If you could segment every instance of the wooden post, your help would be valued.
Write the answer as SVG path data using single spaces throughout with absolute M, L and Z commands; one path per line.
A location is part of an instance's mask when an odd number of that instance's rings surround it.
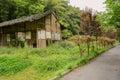
M 38 49 L 38 27 L 37 25 L 36 32 L 36 46 Z
M 1 45 L 1 40 L 2 36 L 1 31 L 1 27 L 0 30 L 0 47 Z
M 1 28 L 1 32 L 2 36 L 1 41 L 1 46 L 3 46 L 3 40 L 4 42 L 3 33 L 3 28 Z
M 51 37 L 51 41 L 50 39 L 52 45 L 52 13 L 50 16 L 50 27 Z

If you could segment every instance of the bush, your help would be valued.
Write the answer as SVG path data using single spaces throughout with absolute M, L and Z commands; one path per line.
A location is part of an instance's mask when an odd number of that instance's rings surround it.
M 69 58 L 65 58 L 67 59 L 55 59 L 57 60 L 52 59 L 40 60 L 38 61 L 34 67 L 36 68 L 34 69 L 36 69 L 40 72 L 47 72 L 51 71 L 49 72 L 54 71 L 64 68 L 68 62 L 69 60 L 70 62 Z
M 86 43 L 86 41 L 83 41 L 80 45 L 80 49 L 84 50 L 84 55 L 81 56 L 79 52 L 79 48 L 74 42 L 68 41 L 62 41 L 58 43 L 52 44 L 52 46 L 49 46 L 45 48 L 33 48 L 31 49 L 26 46 L 24 47 L 26 48 L 5 48 L 7 47 L 0 48 L 0 74 L 3 76 L 7 74 L 9 75 L 12 74 L 16 73 L 26 68 L 32 64 L 33 65 L 29 68 L 35 70 L 35 74 L 32 75 L 39 75 L 40 80 L 50 80 L 50 77 L 54 76 L 61 73 L 66 70 L 70 69 L 77 65 L 82 65 L 86 63 L 90 60 L 96 56 L 100 54 L 100 52 L 104 51 L 104 50 L 108 49 L 108 47 L 104 47 L 101 45 L 100 44 L 98 48 L 98 43 L 94 41 L 94 36 L 92 40 L 93 42 L 89 43 L 91 46 L 89 51 L 90 53 L 88 57 L 87 51 L 88 51 Z M 27 69 L 19 73 L 17 74 L 24 74 L 24 71 L 26 72 Z M 82 39 L 86 39 L 86 37 L 84 35 Z M 30 80 L 29 76 L 27 79 Z M 14 78 L 10 80 L 15 80 Z M 92 46 L 94 46 L 94 50 L 93 48 Z M 32 80 L 36 80 L 36 77 L 35 79 Z M 102 39 L 101 41 L 103 41 Z M 30 60 L 32 61 L 29 61 Z M 18 78 L 16 79 L 17 80 Z
M 0 54 L 13 54 L 14 53 L 16 49 L 15 48 L 7 47 L 4 47 L 0 48 Z
M 60 41 L 60 46 L 62 46 L 64 48 L 74 47 L 75 45 L 75 43 L 70 41 L 62 41 L 61 43 Z
M 16 57 L 7 57 L 3 56 L 1 57 L 0 58 L 0 73 L 1 75 L 6 74 L 13 74 L 24 69 L 30 65 L 31 64 L 30 61 L 20 58 Z

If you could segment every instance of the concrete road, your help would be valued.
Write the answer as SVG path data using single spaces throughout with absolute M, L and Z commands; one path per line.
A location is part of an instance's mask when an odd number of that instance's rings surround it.
M 82 67 L 78 68 L 66 75 L 62 78 L 59 80 L 120 80 L 120 46 L 116 46 L 116 47 L 104 53 L 95 59 L 91 61 L 91 62 L 86 65 Z

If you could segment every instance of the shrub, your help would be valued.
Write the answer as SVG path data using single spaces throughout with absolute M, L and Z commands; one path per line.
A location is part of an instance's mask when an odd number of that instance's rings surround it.
M 62 48 L 68 48 L 76 46 L 75 45 L 75 43 L 70 41 L 62 41 L 61 43 L 60 41 L 60 46 L 64 47 Z
M 32 63 L 28 60 L 22 59 L 23 58 L 13 57 L 9 57 L 4 56 L 0 57 L 0 73 L 1 75 L 6 74 L 13 74 L 24 69 L 30 65 Z
M 16 49 L 15 48 L 7 47 L 4 47 L 0 48 L 0 54 L 13 54 L 14 53 Z
M 50 59 L 46 59 L 37 61 L 36 65 L 33 67 L 38 70 L 36 71 L 43 72 L 49 72 L 58 70 L 64 68 L 66 65 L 67 64 L 70 62 L 70 57 L 65 57 L 67 58 L 60 58 Z
M 47 48 L 45 48 L 37 49 L 39 48 L 35 48 L 30 50 L 30 54 L 32 54 L 32 55 L 36 54 L 42 57 L 47 56 Z

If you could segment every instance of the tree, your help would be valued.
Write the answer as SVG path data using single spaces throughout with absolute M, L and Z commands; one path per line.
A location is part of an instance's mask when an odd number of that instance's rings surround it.
M 120 12 L 119 14 L 120 10 L 120 0 L 106 0 L 105 3 L 107 8 L 105 12 L 101 13 L 98 14 L 98 19 L 103 27 L 109 28 L 110 26 L 110 28 L 113 27 L 117 29 L 117 34 L 118 36 L 117 38 L 120 42 L 120 36 L 119 38 L 120 30 L 119 32 L 120 29 L 117 28 L 120 28 Z
M 105 12 L 99 13 L 98 17 L 100 21 L 103 26 L 112 26 L 116 27 L 120 26 L 120 13 L 119 15 L 120 9 L 120 0 L 106 0 L 105 3 L 107 8 Z
M 109 21 L 109 25 L 110 24 L 117 27 L 118 26 L 120 26 L 120 12 L 119 14 L 120 10 L 120 0 L 113 0 L 115 1 L 111 0 L 106 0 L 106 3 L 105 1 L 107 8 L 107 12 L 108 16 L 110 16 L 111 17 Z
M 79 12 L 80 12 L 79 8 L 76 8 L 69 5 L 69 0 L 0 0 L 0 22 L 1 22 L 9 20 L 18 18 L 26 16 L 30 16 L 30 15 L 38 13 L 42 13 L 46 11 L 48 11 L 52 9 L 54 9 L 56 12 L 56 14 L 60 23 L 62 27 L 62 30 L 66 29 L 73 34 L 77 34 L 77 27 L 79 26 L 80 22 Z
M 84 34 L 86 34 L 92 36 L 96 36 L 96 41 L 97 39 L 97 37 L 101 35 L 101 30 L 99 22 L 96 21 L 96 15 L 97 17 L 96 12 L 93 12 L 93 10 L 89 8 L 86 8 L 85 10 L 80 13 L 81 17 L 81 27 L 83 28 Z
M 46 11 L 51 9 L 55 9 L 56 10 L 56 14 L 58 17 L 59 21 L 62 26 L 62 29 L 67 29 L 71 32 L 73 33 L 71 34 L 77 34 L 77 27 L 78 27 L 80 23 L 80 19 L 79 12 L 80 12 L 79 8 L 71 7 L 73 6 L 68 5 L 69 1 L 67 0 L 46 0 L 45 3 L 45 9 L 44 10 Z
M 44 6 L 43 1 L 45 0 L 0 0 L 0 10 L 1 8 L 0 13 L 0 22 L 1 22 L 14 19 L 25 16 L 27 16 L 37 13 L 42 13 L 44 8 Z

